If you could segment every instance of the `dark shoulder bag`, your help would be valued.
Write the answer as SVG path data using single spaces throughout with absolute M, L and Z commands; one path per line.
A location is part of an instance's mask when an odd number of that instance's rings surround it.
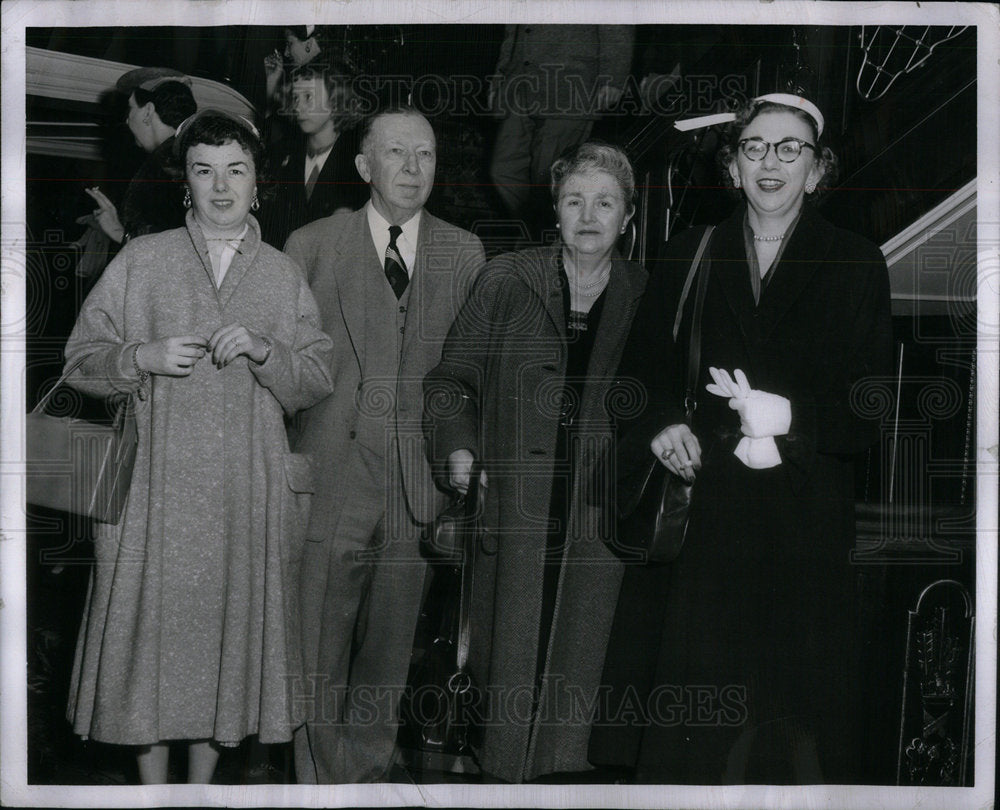
M 619 479 L 616 483 L 617 533 L 608 547 L 624 561 L 657 564 L 673 562 L 681 551 L 686 535 L 692 488 L 684 479 L 669 472 L 660 460 L 650 454 L 650 459 L 640 472 L 640 483 L 636 485 L 635 476 Z M 673 335 L 676 342 L 684 306 L 694 279 L 698 279 L 692 316 L 686 377 L 685 406 L 685 423 L 690 426 L 697 403 L 697 386 L 700 362 L 702 309 L 710 271 L 710 260 L 705 254 L 714 226 L 709 226 L 704 233 L 685 281 L 674 322 Z

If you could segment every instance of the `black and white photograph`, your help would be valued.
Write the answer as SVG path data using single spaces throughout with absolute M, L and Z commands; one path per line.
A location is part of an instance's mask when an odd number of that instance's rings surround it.
M 0 536 L 0 803 L 13 806 L 562 807 L 989 807 L 995 802 L 1000 263 L 1000 11 L 993 3 L 569 0 L 507 2 L 14 0 L 3 5 Z

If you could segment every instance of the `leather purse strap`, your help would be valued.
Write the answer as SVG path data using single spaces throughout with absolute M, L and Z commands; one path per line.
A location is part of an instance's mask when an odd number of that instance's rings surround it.
M 79 368 L 89 355 L 83 355 L 68 367 L 56 383 L 35 406 L 31 413 L 44 413 L 45 407 L 53 396 L 55 392 L 77 368 Z
M 697 272 L 702 257 L 707 247 L 711 235 L 715 226 L 707 226 L 698 247 L 684 283 L 678 304 L 672 331 L 674 341 L 676 342 L 678 336 L 683 313 L 683 309 L 690 291 L 691 286 Z
M 697 405 L 697 385 L 700 368 L 701 340 L 701 322 L 711 263 L 710 257 L 706 256 L 704 262 L 701 261 L 714 227 L 709 225 L 703 237 L 689 275 L 697 272 L 699 265 L 703 265 L 698 281 L 692 317 L 687 372 L 687 385 L 685 393 L 685 418 L 689 426 Z
M 478 537 L 481 465 L 476 459 L 471 466 L 469 485 L 464 500 L 464 515 L 460 524 L 463 552 L 458 623 L 458 635 L 456 647 L 456 664 L 459 671 L 466 669 L 469 654 L 471 630 L 471 609 L 473 597 L 474 564 Z
M 67 368 L 53 387 L 47 392 L 30 413 L 35 414 L 45 414 L 45 408 L 58 388 L 63 385 L 71 374 L 75 371 L 88 359 L 90 355 L 83 355 L 76 360 Z M 113 422 L 114 427 L 121 427 L 126 416 L 132 408 L 134 394 L 130 394 L 122 399 L 117 408 Z

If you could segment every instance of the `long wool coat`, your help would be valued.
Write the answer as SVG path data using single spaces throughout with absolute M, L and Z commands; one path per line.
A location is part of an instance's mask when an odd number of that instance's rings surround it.
M 263 365 L 241 356 L 220 371 L 206 354 L 187 377 L 151 375 L 137 413 L 139 443 L 127 505 L 118 526 L 97 524 L 95 568 L 76 654 L 68 714 L 77 734 L 118 744 L 150 744 L 161 740 L 209 738 L 231 745 L 256 732 L 264 743 L 290 740 L 294 725 L 289 698 L 300 670 L 295 586 L 312 483 L 308 459 L 288 452 L 283 418 L 329 394 L 331 340 L 321 332 L 316 304 L 294 263 L 262 242 L 254 220 L 218 291 L 212 279 L 205 238 L 189 214 L 187 227 L 131 240 L 111 264 L 85 302 L 66 348 L 67 363 L 88 357 L 71 381 L 75 387 L 104 396 L 138 389 L 131 353 L 138 343 L 176 335 L 209 335 L 233 321 L 270 338 L 274 347 Z
M 607 533 L 600 508 L 589 506 L 579 492 L 582 475 L 578 473 L 568 512 L 568 525 L 544 674 L 545 680 L 535 712 L 532 707 L 543 588 L 543 565 L 553 472 L 565 475 L 566 459 L 555 459 L 562 387 L 567 367 L 566 332 L 557 246 L 503 255 L 488 264 L 446 340 L 441 363 L 425 378 L 425 421 L 431 457 L 442 476 L 450 452 L 467 447 L 482 461 L 489 480 L 484 513 L 485 537 L 476 560 L 470 660 L 476 680 L 487 692 L 481 763 L 486 772 L 509 781 L 521 781 L 548 773 L 585 770 L 593 692 L 597 686 L 623 568 L 601 542 Z M 590 360 L 577 423 L 582 466 L 607 443 L 609 415 L 605 395 L 623 349 L 628 328 L 645 285 L 646 273 L 638 264 L 615 259 Z
M 858 699 L 855 579 L 849 557 L 854 544 L 853 456 L 878 438 L 878 422 L 866 417 L 865 382 L 891 374 L 891 332 L 888 275 L 879 248 L 857 235 L 834 227 L 806 207 L 757 306 L 754 302 L 744 244 L 742 207 L 716 229 L 709 248 L 710 278 L 703 311 L 701 365 L 693 430 L 700 442 L 703 467 L 697 472 L 687 538 L 680 556 L 666 569 L 628 567 L 607 658 L 606 680 L 614 689 L 592 743 L 593 761 L 636 766 L 641 781 L 706 783 L 794 779 L 790 751 L 807 731 L 818 741 L 818 759 L 825 781 L 856 781 Z M 621 465 L 647 460 L 649 440 L 665 426 L 682 421 L 691 294 L 677 347 L 671 336 L 678 292 L 703 231 L 694 228 L 673 239 L 642 304 L 622 364 L 621 375 L 637 378 L 648 388 L 650 408 L 635 421 L 636 451 L 630 460 L 624 441 Z M 726 400 L 706 392 L 710 367 L 745 371 L 753 388 L 789 398 L 792 417 L 789 435 L 776 439 L 782 463 L 773 469 L 749 470 L 732 453 L 741 436 L 739 419 Z M 749 772 L 739 763 L 752 751 Z

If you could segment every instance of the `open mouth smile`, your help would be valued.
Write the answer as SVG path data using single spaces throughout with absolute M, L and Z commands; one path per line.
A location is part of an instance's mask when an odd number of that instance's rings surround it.
M 757 185 L 762 191 L 769 192 L 777 191 L 783 188 L 785 184 L 784 181 L 776 179 L 761 179 L 757 181 Z

